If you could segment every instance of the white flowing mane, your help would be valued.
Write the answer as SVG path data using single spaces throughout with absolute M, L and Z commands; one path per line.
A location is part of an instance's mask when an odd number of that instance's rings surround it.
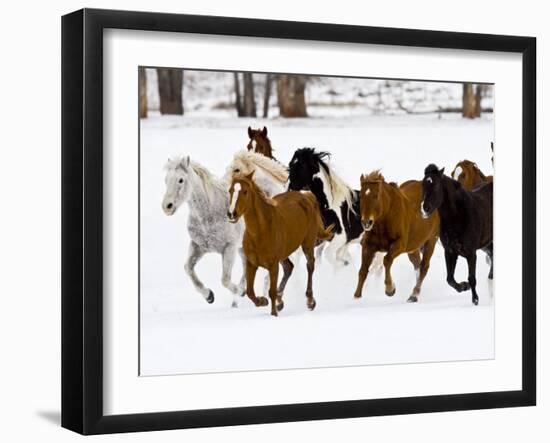
M 217 190 L 226 193 L 227 184 L 213 175 L 210 171 L 200 164 L 192 160 L 189 160 L 189 167 L 199 179 L 208 196 L 212 190 Z M 176 157 L 178 158 L 169 159 L 165 166 L 165 170 L 174 170 L 179 167 L 185 169 L 183 166 L 186 157 Z
M 253 169 L 259 168 L 277 181 L 283 184 L 288 180 L 288 172 L 285 166 L 277 161 L 258 153 L 250 151 L 240 151 L 234 155 L 234 162 L 239 160 L 249 167 Z
M 330 207 L 340 207 L 343 202 L 346 201 L 351 212 L 355 212 L 353 208 L 353 194 L 352 190 L 326 162 L 320 162 L 320 172 L 324 175 L 326 180 L 330 185 L 331 198 Z

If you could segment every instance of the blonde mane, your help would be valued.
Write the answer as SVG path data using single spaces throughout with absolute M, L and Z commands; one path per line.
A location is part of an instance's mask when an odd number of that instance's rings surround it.
M 275 160 L 258 153 L 250 151 L 240 151 L 234 155 L 234 161 L 240 161 L 253 170 L 260 169 L 267 174 L 280 183 L 283 184 L 288 180 L 288 173 L 286 167 Z

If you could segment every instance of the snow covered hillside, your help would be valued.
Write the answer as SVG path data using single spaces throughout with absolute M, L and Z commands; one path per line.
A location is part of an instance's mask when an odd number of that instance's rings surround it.
M 267 307 L 257 308 L 245 297 L 236 310 L 231 308 L 231 294 L 221 286 L 221 258 L 217 255 L 205 256 L 195 270 L 216 295 L 216 302 L 209 306 L 194 289 L 183 269 L 189 240 L 186 228 L 187 208 L 183 205 L 173 217 L 165 216 L 160 206 L 164 191 L 164 165 L 168 157 L 187 154 L 220 177 L 236 151 L 245 147 L 248 140 L 245 128 L 267 126 L 277 158 L 287 165 L 295 149 L 308 146 L 332 152 L 332 166 L 351 187 L 358 188 L 360 174 L 380 167 L 387 180 L 402 182 L 408 179 L 421 179 L 425 165 L 433 162 L 450 172 L 458 160 L 474 160 L 485 173 L 492 174 L 490 143 L 493 139 L 492 113 L 471 121 L 453 114 L 392 116 L 351 115 L 346 118 L 268 119 L 197 117 L 190 114 L 183 117 L 152 116 L 141 121 L 141 261 L 140 338 L 141 375 L 150 375 L 420 362 L 494 358 L 494 300 L 486 277 L 489 270 L 483 253 L 479 252 L 477 272 L 480 305 L 472 307 L 470 292 L 458 294 L 447 285 L 443 249 L 438 243 L 418 304 L 405 303 L 414 285 L 415 274 L 405 254 L 395 261 L 392 272 L 398 292 L 391 299 L 384 294 L 383 278 L 369 274 L 361 300 L 352 299 L 360 260 L 360 246 L 352 245 L 353 263 L 336 271 L 326 260 L 317 264 L 313 279 L 317 308 L 312 313 L 307 310 L 305 300 L 306 272 L 304 259 L 297 265 L 285 291 L 285 307 L 278 318 L 272 318 Z M 458 282 L 467 278 L 466 262 L 460 258 L 456 274 Z M 238 259 L 233 271 L 233 282 L 239 279 L 242 269 Z M 498 266 L 494 276 L 498 282 Z

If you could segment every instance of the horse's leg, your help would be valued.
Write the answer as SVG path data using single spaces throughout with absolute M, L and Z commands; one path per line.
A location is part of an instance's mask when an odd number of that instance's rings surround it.
M 244 248 L 240 247 L 239 246 L 238 251 L 242 261 L 242 273 L 241 278 L 238 285 L 239 289 L 239 293 L 243 298 L 246 292 L 246 266 L 247 262 L 246 257 L 244 253 Z
M 388 251 L 383 260 L 385 271 L 385 292 L 387 296 L 392 296 L 396 293 L 396 288 L 391 275 L 391 267 L 395 258 L 403 252 L 403 246 L 400 240 L 392 243 Z
M 420 263 L 420 268 L 417 272 L 417 279 L 416 284 L 413 290 L 412 294 L 407 301 L 412 302 L 418 301 L 418 296 L 421 290 L 422 284 L 427 274 L 430 265 L 430 261 L 434 251 L 437 240 L 437 236 L 434 236 L 425 243 L 423 247 L 422 259 Z
M 375 255 L 375 252 L 373 251 L 365 245 L 362 244 L 362 251 L 361 266 L 358 275 L 358 281 L 356 289 L 354 295 L 355 298 L 360 298 L 362 295 L 362 290 L 369 271 L 369 269 Z
M 206 288 L 202 282 L 198 277 L 194 269 L 198 261 L 203 257 L 205 253 L 195 242 L 191 241 L 188 252 L 188 257 L 184 267 L 185 270 L 195 287 L 202 295 L 208 303 L 214 303 L 214 293 L 210 289 Z
M 490 265 L 490 269 L 488 277 L 488 279 L 492 280 L 493 278 L 493 243 L 491 242 L 487 247 L 482 250 L 487 254 L 488 261 Z
M 348 250 L 348 248 L 349 242 L 346 241 L 343 245 L 338 248 L 335 253 L 335 257 L 336 261 L 346 266 L 349 265 L 349 264 L 351 260 L 351 256 Z
M 315 252 L 316 260 L 320 263 L 322 259 L 324 249 L 325 249 L 327 243 L 326 241 L 322 241 L 315 249 Z
M 269 272 L 269 278 L 270 282 L 269 295 L 271 302 L 271 316 L 278 316 L 278 310 L 282 309 L 282 305 L 280 309 L 279 308 L 277 286 L 279 267 L 279 262 L 275 262 L 275 264 L 270 267 Z
M 278 300 L 279 305 L 278 306 L 279 311 L 282 310 L 284 306 L 282 298 L 287 282 L 289 278 L 292 273 L 294 266 L 291 260 L 288 258 L 281 262 L 283 269 L 283 277 L 279 285 L 277 290 L 279 299 Z
M 469 283 L 465 282 L 457 283 L 454 276 L 458 255 L 445 249 L 445 259 L 447 271 L 447 283 L 452 287 L 458 292 L 462 292 L 470 289 Z
M 228 244 L 222 252 L 222 276 L 221 280 L 224 287 L 230 290 L 233 294 L 232 307 L 237 307 L 238 303 L 237 304 L 238 298 L 239 290 L 238 286 L 231 282 L 231 274 L 233 266 L 237 248 L 235 244 Z
M 268 302 L 267 298 L 263 297 L 256 297 L 254 290 L 254 282 L 256 274 L 258 267 L 247 260 L 246 267 L 246 282 L 247 286 L 246 290 L 248 298 L 257 306 L 267 306 Z
M 315 310 L 316 302 L 313 296 L 312 283 L 312 278 L 315 266 L 315 258 L 313 248 L 313 246 L 306 245 L 302 245 L 302 249 L 306 257 L 307 263 L 307 267 L 308 277 L 306 293 L 307 302 L 307 306 L 309 310 Z
M 338 250 L 346 243 L 346 236 L 343 232 L 342 234 L 335 235 L 329 243 L 325 250 L 325 254 L 329 262 L 334 266 L 338 266 L 342 264 L 338 259 L 337 254 Z
M 477 255 L 475 251 L 467 257 L 468 267 L 468 280 L 470 287 L 472 295 L 472 302 L 474 305 L 478 305 L 479 298 L 476 289 L 476 265 Z

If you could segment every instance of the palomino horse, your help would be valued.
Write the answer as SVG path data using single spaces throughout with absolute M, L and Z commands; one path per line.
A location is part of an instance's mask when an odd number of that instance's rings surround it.
M 268 304 L 267 297 L 256 297 L 254 290 L 254 281 L 258 266 L 268 270 L 270 275 L 270 285 L 269 294 L 271 301 L 271 314 L 276 317 L 284 305 L 282 298 L 285 284 L 288 277 L 284 278 L 278 291 L 277 286 L 279 263 L 287 259 L 300 245 L 307 259 L 308 282 L 306 291 L 307 307 L 312 311 L 316 305 L 312 289 L 312 279 L 315 261 L 313 249 L 317 240 L 323 240 L 331 236 L 331 227 L 325 231 L 315 197 L 310 192 L 287 192 L 277 195 L 272 199 L 267 197 L 254 182 L 251 175 L 233 178 L 229 191 L 230 203 L 227 215 L 230 222 L 237 223 L 242 215 L 245 222 L 245 231 L 243 241 L 243 247 L 246 259 L 246 269 L 247 295 L 256 306 L 264 306 Z
M 351 189 L 336 173 L 327 161 L 331 157 L 329 152 L 317 151 L 313 148 L 303 148 L 296 150 L 289 164 L 289 190 L 310 190 L 317 199 L 325 226 L 334 225 L 334 237 L 327 249 L 327 256 L 334 265 L 348 265 L 350 258 L 347 247 L 350 243 L 358 241 L 363 231 L 361 224 L 359 205 L 359 191 Z
M 426 167 L 423 183 L 423 195 L 421 210 L 424 217 L 430 217 L 437 210 L 441 220 L 441 242 L 445 250 L 445 258 L 447 270 L 447 283 L 459 292 L 471 289 L 473 305 L 478 305 L 478 296 L 476 290 L 476 251 L 481 248 L 491 258 L 490 280 L 493 276 L 493 183 L 489 182 L 476 188 L 472 191 L 465 190 L 460 183 L 443 174 L 444 169 L 438 169 L 436 165 L 431 164 Z M 465 257 L 468 263 L 468 282 L 457 283 L 454 276 L 457 259 L 459 255 Z
M 208 303 L 214 303 L 214 294 L 212 290 L 206 288 L 195 272 L 194 268 L 200 259 L 208 252 L 215 252 L 222 255 L 222 284 L 234 294 L 232 306 L 237 306 L 238 295 L 244 295 L 244 273 L 238 286 L 231 282 L 231 273 L 236 255 L 238 250 L 244 262 L 241 245 L 244 228 L 243 223 L 231 224 L 227 222 L 226 214 L 229 206 L 227 191 L 228 184 L 215 178 L 208 170 L 197 163 L 191 161 L 189 157 L 184 157 L 180 159 L 168 160 L 166 167 L 166 190 L 162 203 L 162 207 L 166 215 L 172 216 L 183 202 L 188 202 L 189 212 L 187 227 L 191 239 L 185 269 L 195 287 L 203 296 Z
M 273 151 L 270 140 L 269 141 L 267 128 L 264 125 L 263 129 L 259 129 L 255 130 L 248 126 L 248 135 L 250 140 L 247 146 L 247 150 L 261 154 L 269 158 L 273 158 Z
M 230 178 L 236 175 L 248 175 L 254 172 L 254 180 L 263 192 L 269 197 L 284 192 L 288 176 L 287 168 L 277 161 L 258 153 L 250 151 L 240 151 L 235 154 L 231 163 L 226 170 L 226 175 Z
M 457 164 L 451 174 L 452 178 L 460 182 L 464 188 L 468 191 L 481 184 L 493 181 L 493 176 L 486 176 L 479 168 L 476 163 L 468 160 L 463 160 Z
M 377 251 L 387 252 L 384 258 L 385 276 L 385 291 L 388 296 L 393 296 L 396 290 L 390 271 L 394 259 L 402 253 L 407 253 L 417 273 L 416 284 L 408 301 L 417 302 L 422 283 L 428 271 L 431 257 L 438 238 L 439 230 L 439 217 L 437 213 L 424 220 L 418 209 L 422 199 L 422 182 L 411 180 L 404 183 L 399 187 L 394 183 L 387 183 L 379 171 L 375 171 L 366 176 L 362 175 L 360 195 L 361 221 L 365 231 L 361 241 L 362 247 L 362 264 L 359 272 L 357 288 L 354 297 L 359 298 L 362 294 L 362 289 L 372 260 Z

